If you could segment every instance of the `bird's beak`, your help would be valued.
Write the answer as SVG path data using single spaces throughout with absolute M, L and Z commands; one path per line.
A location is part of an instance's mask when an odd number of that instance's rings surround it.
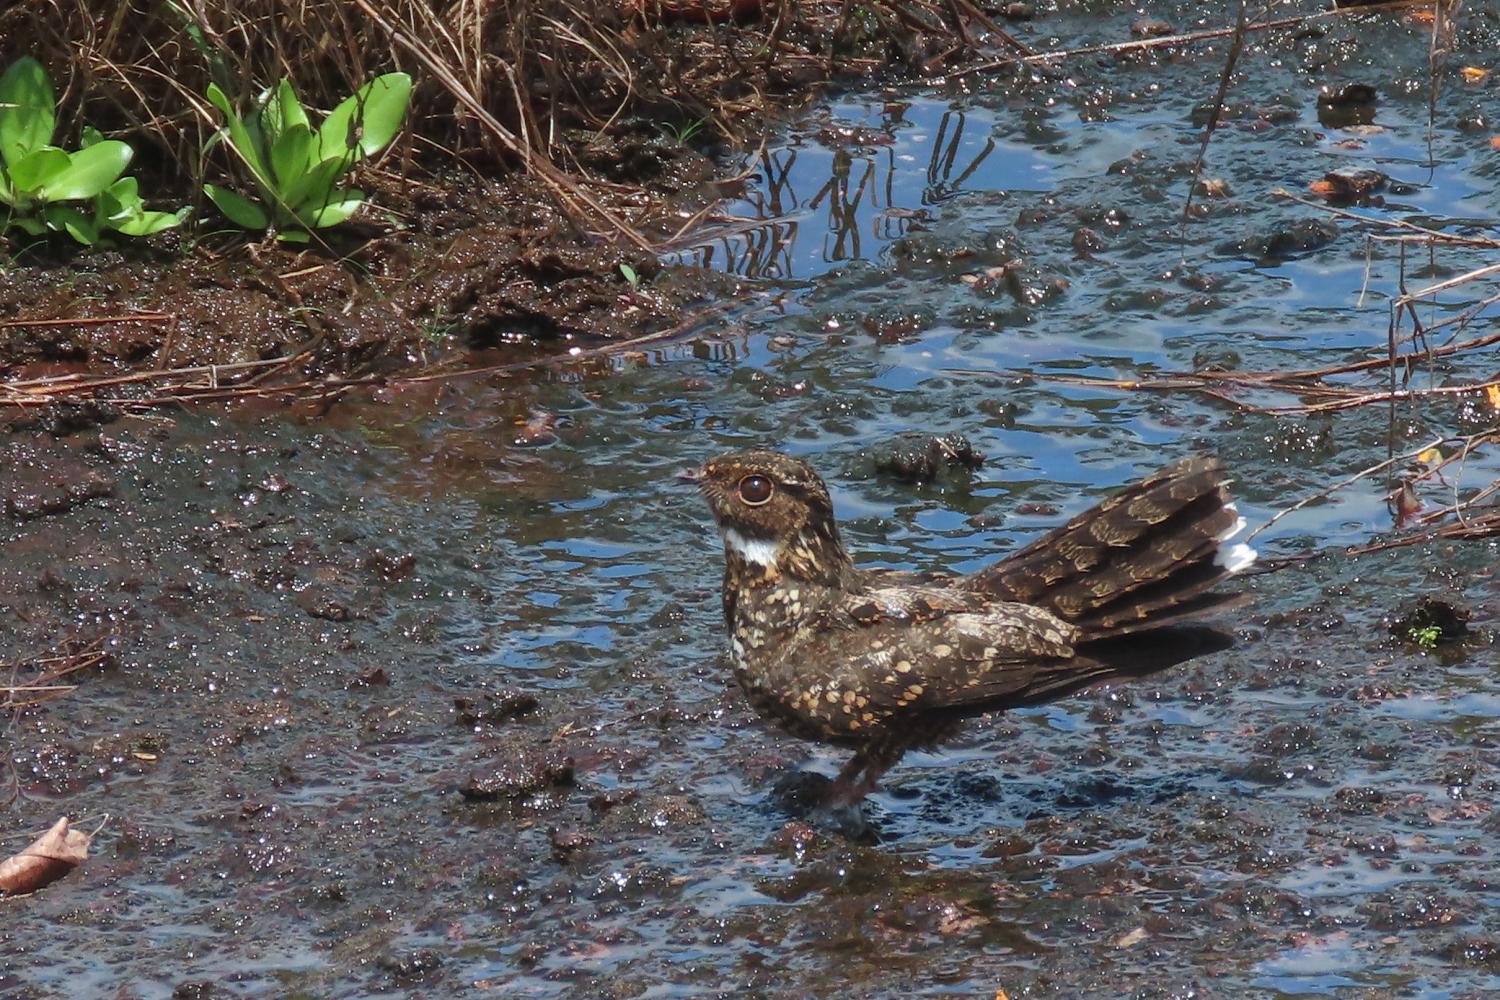
M 704 469 L 701 466 L 697 467 L 692 467 L 679 471 L 675 478 L 679 483 L 683 483 L 696 485 L 702 483 L 704 479 Z

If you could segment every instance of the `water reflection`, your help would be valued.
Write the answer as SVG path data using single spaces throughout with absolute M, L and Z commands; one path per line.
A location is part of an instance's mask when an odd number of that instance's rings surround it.
M 812 278 L 844 262 L 874 259 L 883 248 L 929 220 L 928 209 L 967 190 L 981 177 L 984 187 L 1034 185 L 1050 168 L 1031 148 L 1008 145 L 1003 165 L 991 161 L 998 147 L 992 118 L 986 111 L 958 110 L 929 98 L 870 105 L 834 105 L 825 115 L 826 121 L 784 147 L 762 151 L 750 176 L 750 191 L 730 208 L 724 224 L 679 253 L 676 260 L 752 277 L 783 280 Z

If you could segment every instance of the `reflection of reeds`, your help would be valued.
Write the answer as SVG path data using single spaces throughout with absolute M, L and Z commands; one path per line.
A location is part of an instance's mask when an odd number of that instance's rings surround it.
M 969 159 L 958 159 L 970 131 L 968 116 L 950 109 L 940 116 L 927 158 L 923 187 L 916 206 L 900 206 L 896 192 L 900 171 L 910 169 L 896 155 L 896 128 L 904 122 L 901 110 L 889 110 L 880 126 L 866 137 L 878 137 L 874 152 L 862 153 L 859 135 L 851 136 L 845 145 L 834 148 L 827 179 L 806 199 L 797 190 L 798 179 L 806 182 L 807 169 L 798 170 L 799 148 L 761 150 L 755 165 L 760 180 L 742 199 L 749 216 L 714 215 L 703 228 L 664 248 L 696 266 L 713 267 L 745 276 L 777 279 L 796 278 L 796 240 L 803 230 L 798 217 L 819 211 L 824 217 L 822 259 L 829 263 L 858 259 L 871 251 L 865 235 L 878 248 L 908 234 L 913 220 L 923 217 L 923 208 L 946 199 L 961 191 L 997 146 L 992 136 L 985 132 L 982 148 Z
M 0 665 L 0 710 L 13 710 L 32 706 L 75 690 L 78 684 L 69 680 L 82 671 L 106 662 L 109 654 L 100 651 L 102 640 L 82 649 L 8 663 Z
M 1396 294 L 1391 296 L 1385 349 L 1354 360 L 1312 368 L 1271 371 L 1230 370 L 1153 372 L 1141 379 L 1106 378 L 1046 372 L 1026 372 L 1027 377 L 1064 384 L 1151 393 L 1191 392 L 1249 413 L 1286 417 L 1387 408 L 1387 459 L 1287 507 L 1253 533 L 1252 538 L 1286 515 L 1377 475 L 1387 475 L 1386 499 L 1399 534 L 1345 550 L 1345 554 L 1357 555 L 1439 539 L 1472 540 L 1500 536 L 1500 509 L 1494 505 L 1500 479 L 1466 491 L 1461 482 L 1465 467 L 1500 442 L 1500 369 L 1486 377 L 1435 385 L 1437 373 L 1462 360 L 1483 364 L 1486 350 L 1500 343 L 1500 331 L 1464 337 L 1473 325 L 1500 303 L 1500 292 L 1492 290 L 1500 263 L 1470 261 L 1465 272 L 1412 289 L 1408 287 L 1408 252 L 1415 249 L 1435 263 L 1438 250 L 1490 253 L 1500 250 L 1500 239 L 1425 227 L 1404 220 L 1364 214 L 1303 199 L 1278 188 L 1271 195 L 1353 221 L 1372 231 L 1369 241 L 1397 248 Z M 1413 451 L 1399 442 L 1398 407 L 1414 418 L 1436 423 L 1431 405 L 1443 401 L 1472 401 L 1478 413 L 1487 413 L 1491 425 L 1471 434 L 1444 433 Z M 1417 491 L 1441 486 L 1445 502 L 1424 507 Z M 992 370 L 949 369 L 947 373 L 989 378 L 997 373 Z M 1270 568 L 1322 555 L 1315 553 L 1266 561 Z M 1418 308 L 1447 311 L 1442 319 L 1424 319 Z M 1419 384 L 1425 371 L 1432 376 L 1426 385 Z

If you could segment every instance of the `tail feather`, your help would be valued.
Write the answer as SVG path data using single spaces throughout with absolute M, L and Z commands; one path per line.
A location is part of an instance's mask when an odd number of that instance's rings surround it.
M 1245 525 L 1227 491 L 1225 470 L 1214 456 L 1201 456 L 1178 462 L 1125 489 L 1042 538 L 970 578 L 969 586 L 1004 599 L 1042 606 L 1081 628 L 1090 640 L 1156 628 L 1206 614 L 1240 598 L 1209 591 L 1253 562 L 1256 554 L 1246 546 L 1226 544 Z
M 966 714 L 971 714 L 976 704 L 983 710 L 1001 710 L 1045 704 L 1085 690 L 1099 684 L 1140 678 L 1155 674 L 1197 657 L 1233 647 L 1233 637 L 1208 626 L 1190 625 L 1176 628 L 1161 628 L 1146 636 L 1113 637 L 1091 641 L 1079 646 L 1075 657 L 1035 663 L 1024 687 L 1009 690 L 988 699 L 978 698 L 958 708 Z

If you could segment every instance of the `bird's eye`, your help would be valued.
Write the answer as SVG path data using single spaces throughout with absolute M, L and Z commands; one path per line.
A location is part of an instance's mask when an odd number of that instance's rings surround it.
M 738 487 L 739 498 L 746 504 L 750 506 L 759 506 L 769 502 L 773 492 L 773 483 L 768 477 L 760 475 L 748 475 L 741 480 Z

